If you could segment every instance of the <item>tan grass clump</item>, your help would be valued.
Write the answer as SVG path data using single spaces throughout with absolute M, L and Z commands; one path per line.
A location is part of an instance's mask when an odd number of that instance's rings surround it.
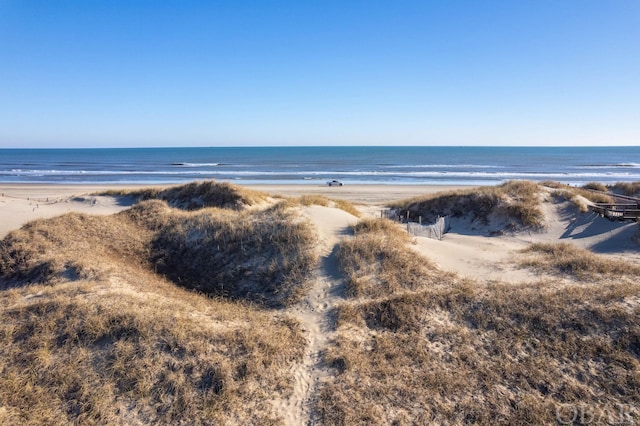
M 263 202 L 268 198 L 266 194 L 251 190 L 227 183 L 220 183 L 211 180 L 199 182 L 193 182 L 183 185 L 175 186 L 164 189 L 156 188 L 149 188 L 137 190 L 115 191 L 106 191 L 104 195 L 112 195 L 129 196 L 141 201 L 154 199 L 163 200 L 173 207 L 185 210 L 194 210 L 211 207 L 227 208 L 237 210 Z
M 608 193 L 606 192 L 628 196 L 640 196 L 640 182 L 619 182 L 612 185 L 607 185 L 597 182 L 591 182 L 579 188 L 552 181 L 545 181 L 540 183 L 540 185 L 555 189 L 564 190 L 568 191 L 570 193 L 582 195 L 594 202 L 603 203 L 609 203 L 613 202 L 613 198 L 611 196 L 604 194 L 595 194 L 585 190 L 591 190 Z M 571 199 L 569 195 L 566 199 Z
M 345 425 L 426 424 L 555 424 L 558 411 L 583 404 L 598 409 L 613 409 L 618 406 L 635 407 L 640 401 L 636 388 L 640 385 L 639 363 L 640 308 L 626 306 L 639 290 L 637 285 L 614 285 L 596 289 L 574 288 L 553 289 L 554 285 L 516 286 L 503 283 L 477 292 L 470 284 L 460 283 L 448 287 L 428 288 L 412 295 L 405 295 L 346 308 L 352 312 L 343 317 L 335 347 L 327 353 L 326 361 L 339 371 L 337 378 L 322 389 L 318 407 L 325 423 Z
M 165 275 L 179 285 L 212 295 L 248 300 L 272 306 L 281 306 L 292 303 L 302 295 L 306 279 L 315 262 L 315 236 L 309 223 L 295 220 L 292 214 L 280 208 L 275 208 L 257 212 L 237 212 L 220 209 L 205 209 L 194 212 L 185 212 L 169 208 L 161 201 L 147 201 L 117 215 L 109 217 L 95 217 L 73 213 L 49 220 L 37 221 L 9 234 L 0 244 L 0 276 L 4 277 L 5 286 L 95 278 L 113 269 L 110 264 L 124 260 L 129 264 L 143 266 Z
M 297 322 L 279 312 L 256 306 L 284 306 L 302 294 L 315 259 L 315 240 L 310 225 L 279 207 L 260 211 L 237 211 L 215 208 L 187 211 L 171 208 L 163 201 L 150 199 L 116 215 L 104 217 L 72 213 L 52 219 L 33 221 L 0 241 L 0 408 L 0 424 L 279 424 L 270 401 L 274 398 L 285 398 L 292 390 L 291 364 L 300 361 L 306 344 Z M 200 291 L 190 293 L 175 284 Z M 220 297 L 216 299 L 204 297 L 202 292 Z
M 613 203 L 613 198 L 605 193 L 599 192 L 602 190 L 606 191 L 608 189 L 600 183 L 593 183 L 585 185 L 582 187 L 573 187 L 569 185 L 551 181 L 540 182 L 540 185 L 553 190 L 549 193 L 559 201 L 566 200 L 577 206 L 580 212 L 585 213 L 589 211 L 589 205 L 592 203 Z
M 393 204 L 391 207 L 397 208 L 403 217 L 408 211 L 412 217 L 422 216 L 423 220 L 433 222 L 440 216 L 450 216 L 456 218 L 467 218 L 480 221 L 486 224 L 490 222 L 491 217 L 497 217 L 510 221 L 509 227 L 515 230 L 526 228 L 539 228 L 543 226 L 544 218 L 540 205 L 541 201 L 540 188 L 537 184 L 529 181 L 510 181 L 501 185 L 490 187 L 482 187 L 469 190 L 444 193 L 415 198 Z
M 580 212 L 585 213 L 589 211 L 589 206 L 593 203 L 612 203 L 613 199 L 611 196 L 604 194 L 592 192 L 577 188 L 570 189 L 563 189 L 555 191 L 552 194 L 557 198 L 567 200 L 576 206 Z
M 583 279 L 594 278 L 593 275 L 623 276 L 627 275 L 640 276 L 640 267 L 631 262 L 622 261 L 595 254 L 587 250 L 579 248 L 569 243 L 536 243 L 527 248 L 524 253 L 538 254 L 539 256 L 528 258 L 520 263 L 523 267 L 535 268 L 542 271 L 570 275 Z
M 299 207 L 306 207 L 314 205 L 325 206 L 325 207 L 329 205 L 329 201 L 326 197 L 314 195 L 306 195 L 299 197 L 282 197 L 282 201 L 278 203 L 283 209 L 289 209 Z
M 408 234 L 396 224 L 386 219 L 365 219 L 354 226 L 355 237 L 344 241 L 340 246 L 337 257 L 341 269 L 345 275 L 346 281 L 346 294 L 351 297 L 378 297 L 391 294 L 402 289 L 417 289 L 432 282 L 435 266 L 430 262 L 415 253 L 405 245 L 409 240 Z
M 335 207 L 344 211 L 356 217 L 360 217 L 362 213 L 358 210 L 354 204 L 346 200 L 336 199 L 338 200 L 332 200 L 334 204 Z
M 339 253 L 340 263 L 350 281 L 365 282 L 366 286 L 356 286 L 355 299 L 346 302 L 337 308 L 338 335 L 324 360 L 337 371 L 337 377 L 322 387 L 316 409 L 325 424 L 349 425 L 428 424 L 553 424 L 559 421 L 558 414 L 582 405 L 599 410 L 614 410 L 618 407 L 638 407 L 640 396 L 636 390 L 640 384 L 640 305 L 636 302 L 640 285 L 631 279 L 598 286 L 578 284 L 558 287 L 554 282 L 518 285 L 498 283 L 483 285 L 429 268 L 414 267 L 396 259 L 409 254 L 405 243 L 395 239 L 391 247 L 385 243 L 393 238 L 388 230 L 356 233 L 356 238 L 344 243 Z M 411 264 L 429 265 L 428 260 L 412 257 Z M 626 409 L 634 422 L 640 419 L 637 410 Z M 401 277 L 401 285 L 388 285 L 395 277 Z M 379 227 L 369 222 L 362 229 Z
M 297 199 L 301 205 L 306 206 L 317 205 L 326 207 L 330 205 L 330 200 L 324 196 L 318 195 L 312 195 L 309 194 L 301 196 Z
M 399 229 L 398 224 L 393 221 L 386 219 L 370 219 L 363 219 L 353 226 L 354 234 L 359 234 L 366 233 L 375 234 L 386 237 L 391 236 L 394 238 L 399 238 L 402 243 L 409 242 L 409 237 L 406 232 L 400 232 Z
M 601 183 L 597 182 L 591 182 L 582 186 L 583 189 L 592 190 L 603 192 L 607 192 L 608 190 L 607 186 Z
M 292 198 L 286 198 L 281 204 L 287 208 L 302 206 L 308 207 L 309 206 L 316 205 L 326 207 L 334 207 L 340 209 L 357 217 L 360 217 L 360 213 L 356 207 L 351 203 L 349 201 L 336 199 L 332 199 L 319 195 L 310 194 Z
M 40 425 L 61 424 L 110 424 L 119 425 L 142 424 L 278 424 L 271 411 L 270 400 L 275 395 L 287 395 L 293 386 L 286 367 L 301 358 L 305 342 L 295 322 L 249 308 L 173 290 L 169 284 L 154 280 L 144 283 L 148 276 L 136 274 L 129 278 L 143 284 L 144 293 L 132 292 L 125 284 L 116 286 L 108 281 L 89 281 L 61 284 L 55 287 L 36 285 L 0 293 L 0 405 L 0 423 Z
M 623 195 L 635 197 L 640 197 L 640 182 L 619 182 L 610 187 L 613 192 Z
M 152 259 L 157 272 L 165 275 L 178 284 L 207 294 L 246 300 L 272 306 L 283 306 L 293 303 L 302 296 L 306 280 L 315 263 L 315 234 L 308 223 L 294 220 L 290 212 L 280 208 L 254 213 L 233 213 L 221 211 L 204 211 L 184 216 L 172 226 L 162 229 L 152 242 Z
M 279 424 L 270 401 L 274 398 L 285 398 L 293 389 L 291 365 L 300 361 L 306 344 L 298 323 L 281 313 L 251 306 L 251 301 L 274 307 L 289 303 L 304 290 L 305 280 L 314 261 L 314 241 L 308 224 L 279 209 L 251 212 L 208 208 L 192 212 L 170 208 L 164 201 L 150 200 L 114 216 L 100 217 L 71 213 L 56 218 L 32 222 L 0 241 L 0 408 L 0 424 Z M 174 283 L 234 300 L 215 299 L 182 289 Z
M 539 184 L 540 186 L 555 189 L 563 189 L 572 188 L 568 185 L 560 182 L 549 180 L 545 180 L 547 181 L 540 181 Z
M 146 229 L 137 226 L 124 215 L 99 217 L 76 213 L 70 213 L 53 219 L 34 221 L 7 235 L 0 243 L 0 289 L 12 286 L 39 283 L 54 284 L 58 282 L 100 278 L 107 272 L 114 269 L 114 265 L 125 259 L 131 265 L 147 265 L 150 251 L 149 242 L 152 234 Z

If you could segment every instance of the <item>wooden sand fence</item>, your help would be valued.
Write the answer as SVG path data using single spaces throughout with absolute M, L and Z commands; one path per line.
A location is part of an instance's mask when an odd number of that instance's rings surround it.
M 434 224 L 422 224 L 422 217 L 418 216 L 418 222 L 412 222 L 410 215 L 407 211 L 406 215 L 401 216 L 397 210 L 390 209 L 381 211 L 381 217 L 400 222 L 406 223 L 408 234 L 415 236 L 420 236 L 438 240 L 442 240 L 443 236 L 450 228 L 449 217 L 447 216 L 439 217 Z
M 417 236 L 421 236 L 433 239 L 442 240 L 443 236 L 450 229 L 449 221 L 449 217 L 439 217 L 434 224 L 424 225 L 420 223 L 411 222 L 407 222 L 407 232 L 412 235 Z

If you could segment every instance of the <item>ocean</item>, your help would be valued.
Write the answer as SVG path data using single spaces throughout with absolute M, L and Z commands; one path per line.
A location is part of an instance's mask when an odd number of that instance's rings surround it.
M 327 180 L 338 179 L 346 184 L 495 185 L 511 179 L 552 180 L 574 185 L 595 182 L 607 183 L 640 181 L 640 147 L 219 147 L 179 148 L 55 149 L 0 149 L 0 183 L 103 184 L 167 184 L 209 179 L 248 184 L 324 184 Z

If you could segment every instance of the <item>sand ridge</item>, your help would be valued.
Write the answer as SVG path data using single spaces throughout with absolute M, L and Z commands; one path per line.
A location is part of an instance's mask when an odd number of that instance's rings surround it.
M 4 237 L 7 233 L 34 219 L 54 217 L 71 211 L 103 215 L 116 213 L 129 207 L 130 203 L 122 203 L 122 198 L 94 195 L 112 189 L 138 189 L 152 187 L 167 187 L 168 185 L 58 185 L 32 184 L 5 184 L 0 187 L 0 238 Z M 303 195 L 321 195 L 329 198 L 344 199 L 360 205 L 366 210 L 376 212 L 388 202 L 425 194 L 439 192 L 444 190 L 466 188 L 459 186 L 411 185 L 346 185 L 342 187 L 330 187 L 323 185 L 246 185 L 247 188 L 280 197 L 295 197 Z
M 640 260 L 637 245 L 633 240 L 638 228 L 636 223 L 611 222 L 589 213 L 580 213 L 568 202 L 547 201 L 543 205 L 546 227 L 539 232 L 496 235 L 489 236 L 490 225 L 452 218 L 450 231 L 442 241 L 419 237 L 413 237 L 412 249 L 434 261 L 442 270 L 454 272 L 463 277 L 481 281 L 500 281 L 512 283 L 534 282 L 545 277 L 542 274 L 516 266 L 519 252 L 534 242 L 555 242 L 566 241 L 601 254 Z M 319 264 L 311 280 L 311 288 L 302 301 L 283 311 L 298 321 L 308 342 L 302 361 L 294 365 L 291 373 L 294 381 L 291 396 L 273 401 L 274 412 L 288 425 L 315 424 L 313 407 L 318 388 L 335 374 L 331 367 L 323 364 L 323 353 L 335 336 L 334 309 L 343 301 L 344 283 L 337 264 L 336 252 L 341 240 L 350 237 L 349 227 L 359 221 L 356 217 L 339 209 L 314 205 L 300 208 L 300 213 L 315 226 L 318 238 Z M 16 185 L 0 189 L 0 239 L 12 230 L 32 220 L 60 215 L 70 211 L 104 215 L 116 213 L 129 207 L 128 203 L 117 197 L 91 195 L 107 188 L 97 187 Z M 423 194 L 424 189 L 416 186 L 403 188 L 399 192 L 395 186 L 376 185 L 365 188 L 332 188 L 301 185 L 270 187 L 251 187 L 278 196 L 296 196 L 309 193 L 348 200 L 356 204 L 365 216 L 377 217 L 387 201 Z M 439 191 L 447 188 L 437 187 L 428 191 Z
M 580 213 L 569 201 L 559 202 L 548 200 L 542 204 L 545 218 L 545 228 L 539 232 L 526 232 L 513 235 L 487 236 L 487 224 L 472 223 L 463 219 L 452 219 L 450 231 L 441 242 L 422 237 L 415 237 L 413 248 L 420 254 L 425 255 L 437 263 L 442 269 L 473 278 L 480 276 L 485 280 L 500 280 L 506 278 L 515 282 L 533 281 L 539 277 L 531 271 L 516 268 L 513 263 L 514 254 L 532 243 L 566 241 L 599 254 L 629 258 L 640 261 L 640 254 L 637 249 L 637 224 L 630 222 L 611 222 L 592 213 Z M 105 215 L 116 213 L 129 207 L 131 201 L 116 197 L 94 195 L 111 188 L 141 188 L 134 185 L 107 186 L 95 185 L 45 185 L 11 184 L 0 187 L 0 237 L 34 219 L 49 218 L 73 211 L 90 214 Z M 451 190 L 459 190 L 459 186 L 397 185 L 346 185 L 342 187 L 329 187 L 321 185 L 253 185 L 247 187 L 278 197 L 294 197 L 307 194 L 347 200 L 355 204 L 365 216 L 376 217 L 387 203 L 401 199 Z M 304 214 L 318 227 L 320 241 L 329 253 L 342 236 L 345 224 L 350 223 L 343 211 L 315 206 L 307 209 Z
M 452 229 L 441 242 L 417 236 L 413 248 L 432 259 L 445 270 L 453 271 L 469 277 L 481 276 L 489 280 L 497 280 L 507 277 L 512 281 L 525 282 L 537 278 L 533 272 L 514 268 L 512 264 L 513 254 L 532 243 L 566 241 L 599 254 L 630 258 L 640 261 L 640 257 L 634 237 L 637 231 L 637 224 L 630 222 L 612 222 L 592 214 L 581 214 L 568 202 L 548 202 L 542 204 L 545 217 L 545 229 L 540 232 L 487 237 L 485 225 L 456 219 L 451 220 Z M 49 218 L 73 211 L 91 214 L 106 215 L 116 213 L 129 207 L 131 202 L 123 202 L 122 198 L 94 195 L 112 188 L 140 188 L 140 185 L 45 185 L 11 184 L 0 187 L 0 237 L 34 219 Z M 308 194 L 348 200 L 355 204 L 365 216 L 376 217 L 387 203 L 400 199 L 462 188 L 457 186 L 399 185 L 346 185 L 342 187 L 330 187 L 319 185 L 251 185 L 250 189 L 266 192 L 272 195 L 293 197 Z M 340 238 L 341 227 L 345 220 L 341 211 L 331 213 L 317 206 L 307 209 L 306 213 L 319 230 L 319 236 L 328 247 L 335 245 Z

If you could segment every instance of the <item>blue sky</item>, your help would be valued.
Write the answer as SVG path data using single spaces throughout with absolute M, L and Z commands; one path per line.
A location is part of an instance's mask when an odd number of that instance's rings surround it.
M 217 146 L 304 145 L 640 145 L 640 0 L 449 1 L 303 1 L 0 0 L 0 147 Z

